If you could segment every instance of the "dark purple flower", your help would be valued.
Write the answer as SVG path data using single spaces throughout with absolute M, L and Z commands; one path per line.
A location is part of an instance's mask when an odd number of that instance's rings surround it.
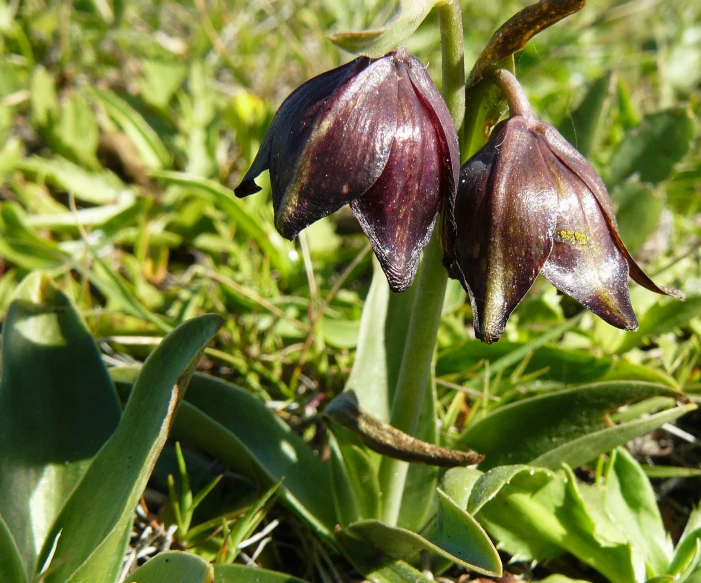
M 441 96 L 419 60 L 400 50 L 376 59 L 362 57 L 312 79 L 301 86 L 284 101 L 275 116 L 252 165 L 235 191 L 237 196 L 244 197 L 260 190 L 253 180 L 264 170 L 270 170 L 276 229 L 290 240 L 310 224 L 348 204 L 359 221 L 379 260 L 393 291 L 404 291 L 411 283 L 415 275 L 421 250 L 429 240 L 442 201 L 454 199 L 459 169 L 458 140 L 451 117 Z
M 528 105 L 496 126 L 487 144 L 462 167 L 455 205 L 449 209 L 445 231 L 445 262 L 452 276 L 459 279 L 471 298 L 476 336 L 488 343 L 498 340 L 510 315 L 530 288 L 540 273 L 557 288 L 615 327 L 633 331 L 638 325 L 629 297 L 628 275 L 649 290 L 683 299 L 683 294 L 675 290 L 658 286 L 646 275 L 633 259 L 620 238 L 610 200 L 604 183 L 588 161 L 551 126 L 535 118 Z

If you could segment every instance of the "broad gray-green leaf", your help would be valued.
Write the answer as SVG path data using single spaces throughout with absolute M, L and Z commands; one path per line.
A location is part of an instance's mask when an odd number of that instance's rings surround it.
M 166 439 L 177 408 L 203 349 L 222 324 L 220 316 L 206 315 L 186 322 L 169 334 L 149 357 L 142 368 L 117 429 L 101 450 L 66 503 L 51 530 L 40 555 L 42 562 L 48 557 L 53 542 L 58 539 L 52 564 L 55 568 L 44 578 L 47 583 L 97 581 L 121 562 L 121 557 L 114 552 L 123 544 L 126 529 L 131 522 L 134 508 L 143 491 L 154 464 Z
M 279 492 L 282 498 L 314 528 L 318 535 L 333 546 L 333 529 L 337 521 L 334 510 L 328 467 L 316 456 L 298 436 L 261 402 L 241 388 L 216 378 L 197 374 L 193 377 L 184 402 L 180 408 L 173 427 L 173 436 L 194 445 L 238 472 L 268 486 L 285 477 Z M 134 368 L 126 367 L 111 371 L 119 390 L 121 381 L 128 384 L 136 372 Z
M 556 468 L 563 462 L 576 466 L 633 438 L 689 410 L 689 406 L 677 408 L 641 422 L 634 421 L 611 427 L 607 423 L 607 416 L 623 405 L 648 398 L 661 396 L 677 399 L 681 397 L 680 393 L 663 386 L 646 383 L 609 382 L 570 389 L 529 398 L 501 407 L 469 427 L 461 439 L 461 443 L 486 455 L 481 465 L 482 469 L 489 469 L 497 466 L 523 463 Z
M 329 40 L 341 48 L 352 53 L 367 55 L 373 57 L 380 57 L 390 51 L 397 50 L 405 45 L 406 41 L 415 31 L 435 4 L 437 0 L 398 0 L 395 11 L 387 22 L 381 27 L 376 29 L 357 32 L 345 32 L 328 35 Z
M 89 95 L 103 107 L 107 113 L 129 138 L 138 152 L 144 164 L 148 167 L 154 169 L 169 168 L 172 162 L 171 155 L 156 132 L 132 106 L 109 89 L 85 88 Z
M 291 258 L 291 252 L 294 248 L 292 244 L 284 240 L 273 227 L 272 223 L 267 224 L 242 201 L 237 199 L 232 191 L 215 181 L 180 172 L 168 171 L 153 171 L 149 174 L 154 178 L 162 180 L 166 183 L 181 186 L 189 192 L 203 198 L 213 204 L 218 208 L 222 208 L 235 222 L 236 226 L 255 241 L 258 246 L 269 256 L 272 264 L 286 276 L 292 269 L 294 262 Z
M 272 571 L 260 568 L 255 568 L 237 564 L 231 564 L 229 565 L 214 565 L 214 572 L 216 583 L 305 583 L 304 581 L 295 577 L 280 572 Z
M 403 528 L 390 526 L 376 520 L 358 521 L 348 526 L 348 532 L 370 543 L 393 557 L 406 560 L 418 554 L 420 550 L 427 549 L 464 567 L 487 575 L 500 576 L 502 572 L 501 563 L 497 552 L 489 538 L 473 517 L 457 506 L 455 502 L 441 490 L 437 490 L 439 503 L 438 514 L 424 530 L 424 536 Z
M 623 447 L 613 451 L 606 476 L 605 499 L 606 511 L 625 533 L 633 546 L 641 551 L 652 572 L 664 574 L 672 557 L 673 550 L 671 540 L 665 529 L 657 505 L 655 494 L 648 479 L 635 459 Z
M 609 521 L 603 519 L 603 501 L 598 509 L 590 503 L 586 503 L 571 471 L 545 472 L 536 468 L 521 468 L 508 477 L 508 483 L 498 479 L 495 484 L 502 483 L 499 489 L 492 487 L 486 488 L 493 493 L 480 509 L 477 518 L 502 545 L 504 549 L 522 560 L 542 561 L 569 552 L 602 573 L 613 583 L 637 583 L 634 559 L 631 548 L 620 531 Z M 478 482 L 473 489 L 473 494 L 482 490 Z M 489 481 L 488 473 L 479 479 Z M 500 472 L 501 467 L 491 472 Z
M 607 183 L 612 186 L 621 182 L 630 176 L 637 174 L 641 182 L 649 182 L 656 184 L 668 178 L 675 164 L 681 160 L 688 151 L 694 135 L 694 122 L 688 109 L 684 107 L 676 107 L 667 110 L 647 115 L 639 125 L 629 130 L 610 161 Z
M 579 104 L 573 111 L 562 120 L 559 129 L 563 136 L 585 156 L 589 156 L 597 144 L 611 97 L 613 84 L 611 71 L 593 81 Z
M 175 551 L 170 551 L 158 554 L 143 565 L 132 574 L 126 578 L 125 583 L 182 583 L 214 583 L 214 568 L 205 560 L 191 553 Z M 216 581 L 219 582 L 219 576 Z
M 380 517 L 380 489 L 376 467 L 362 448 L 351 443 L 344 443 L 341 438 L 337 439 L 334 435 L 330 433 L 329 438 L 331 452 L 330 467 L 332 482 L 332 492 L 339 523 L 344 526 L 361 519 L 373 519 Z
M 0 581 L 7 583 L 28 583 L 20 552 L 15 543 L 13 536 L 1 515 L 0 517 Z
M 18 288 L 4 321 L 2 351 L 2 379 L 0 383 L 0 441 L 2 448 L 0 459 L 0 511 L 18 546 L 28 573 L 34 573 L 37 554 L 66 500 L 84 474 L 93 458 L 117 426 L 121 412 L 117 396 L 94 341 L 69 300 L 44 274 L 36 273 L 27 277 Z

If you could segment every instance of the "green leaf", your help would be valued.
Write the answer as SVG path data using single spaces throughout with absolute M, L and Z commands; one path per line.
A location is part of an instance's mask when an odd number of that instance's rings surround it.
M 60 249 L 55 242 L 41 237 L 26 225 L 27 217 L 19 205 L 12 202 L 0 203 L 0 255 L 18 266 L 28 270 L 39 269 L 51 269 L 63 266 L 71 261 L 69 255 Z
M 157 133 L 131 105 L 110 90 L 86 87 L 87 93 L 104 108 L 107 114 L 118 125 L 131 141 L 138 152 L 142 162 L 148 167 L 154 169 L 169 168 L 172 163 L 171 155 Z
M 140 63 L 144 76 L 139 80 L 140 94 L 147 103 L 159 108 L 165 108 L 187 75 L 187 68 L 184 62 L 147 59 L 141 59 Z
M 478 340 L 471 340 L 461 345 L 439 352 L 436 372 L 439 377 L 465 371 L 475 366 L 482 360 L 490 360 L 490 375 L 495 375 L 500 370 L 510 370 L 530 354 L 527 366 L 523 371 L 524 375 L 541 370 L 540 379 L 575 385 L 597 381 L 625 380 L 663 383 L 676 388 L 677 382 L 662 371 L 636 364 L 624 359 L 607 356 L 597 356 L 577 350 L 566 349 L 552 346 L 542 346 L 540 338 L 526 344 L 502 341 L 488 346 Z
M 3 445 L 0 460 L 0 511 L 18 546 L 28 573 L 35 572 L 37 553 L 65 502 L 87 469 L 92 459 L 117 426 L 121 413 L 118 399 L 94 341 L 69 300 L 44 274 L 36 273 L 27 277 L 18 288 L 8 311 L 4 325 L 2 349 L 2 379 L 0 383 L 0 441 Z
M 661 465 L 655 466 L 643 465 L 642 470 L 648 478 L 679 478 L 696 477 L 701 476 L 701 468 L 678 467 L 674 466 L 663 466 Z
M 341 48 L 352 53 L 367 55 L 371 57 L 380 57 L 390 51 L 396 50 L 404 46 L 407 40 L 416 30 L 435 4 L 435 0 L 398 0 L 394 12 L 388 21 L 381 28 L 357 32 L 347 32 L 331 34 L 328 39 Z
M 57 121 L 59 114 L 59 108 L 54 79 L 46 69 L 42 66 L 36 66 L 33 72 L 31 82 L 31 99 L 30 103 L 31 107 L 31 119 L 36 128 L 45 128 L 50 126 Z
M 106 170 L 98 172 L 92 172 L 61 158 L 57 158 L 50 160 L 35 155 L 22 160 L 17 166 L 19 170 L 36 178 L 40 181 L 45 181 L 74 195 L 78 200 L 97 205 L 116 203 L 126 187 L 116 175 Z
M 368 455 L 362 448 L 351 443 L 347 443 L 341 438 L 337 439 L 334 435 L 330 433 L 329 438 L 331 453 L 330 465 L 333 497 L 339 523 L 344 526 L 361 519 L 372 519 L 380 517 L 380 489 L 377 471 L 377 467 L 373 465 Z
M 565 138 L 578 149 L 580 153 L 586 157 L 590 155 L 597 145 L 611 97 L 613 85 L 611 71 L 593 81 L 579 104 L 571 113 L 563 119 L 560 125 L 560 131 Z
M 207 315 L 185 322 L 169 334 L 149 357 L 140 372 L 117 429 L 101 450 L 66 503 L 54 524 L 40 555 L 43 562 L 48 556 L 53 542 L 58 540 L 52 564 L 55 568 L 44 580 L 49 583 L 108 580 L 103 577 L 121 563 L 121 556 L 115 552 L 124 546 L 135 507 L 166 439 L 177 408 L 203 349 L 222 324 L 222 318 L 214 315 Z
M 72 93 L 62 104 L 60 118 L 49 130 L 51 147 L 58 153 L 67 157 L 76 162 L 95 170 L 100 167 L 96 155 L 99 136 L 99 129 L 90 106 L 80 93 Z
M 389 422 L 391 403 L 403 352 L 404 342 L 396 337 L 386 337 L 386 334 L 402 333 L 406 336 L 412 304 L 413 285 L 405 294 L 390 294 L 389 287 L 377 261 L 373 258 L 373 278 L 363 307 L 356 355 L 345 390 L 355 391 L 360 407 L 384 422 Z
M 214 583 L 214 570 L 212 566 L 200 557 L 191 553 L 174 551 L 170 551 L 158 554 L 143 565 L 135 572 L 126 578 L 125 583 L 182 583 Z M 219 582 L 219 576 L 216 581 Z
M 261 250 L 269 256 L 272 264 L 286 276 L 290 273 L 294 262 L 291 258 L 292 244 L 284 240 L 274 229 L 272 224 L 266 225 L 244 202 L 237 199 L 232 191 L 215 181 L 181 172 L 165 171 L 152 171 L 150 175 L 167 183 L 184 187 L 188 192 L 201 197 L 213 204 L 217 208 L 223 209 L 233 220 L 238 228 L 254 240 Z
M 557 473 L 540 471 L 535 468 L 521 467 L 516 471 L 505 468 L 497 468 L 482 476 L 474 486 L 473 493 L 483 490 L 479 482 L 492 480 L 493 485 L 485 490 L 493 492 L 476 517 L 508 552 L 524 560 L 542 561 L 568 552 L 605 575 L 613 583 L 637 583 L 632 550 L 622 534 L 603 513 L 603 502 L 599 500 L 598 506 L 589 499 L 597 491 L 590 488 L 584 497 L 569 468 Z M 507 472 L 494 481 L 489 474 L 505 471 Z
M 259 568 L 248 567 L 243 565 L 233 564 L 229 565 L 214 565 L 214 572 L 216 583 L 305 583 L 304 581 L 295 577 L 282 573 Z
M 628 539 L 643 555 L 652 572 L 657 573 L 665 573 L 673 552 L 671 540 L 664 527 L 657 505 L 655 494 L 648 479 L 635 459 L 624 448 L 617 448 L 612 454 L 606 474 L 605 501 L 607 513 L 624 532 Z
M 614 200 L 619 204 L 616 216 L 621 237 L 629 251 L 634 254 L 644 244 L 647 239 L 656 229 L 662 212 L 664 208 L 664 202 L 662 198 L 650 185 L 633 182 L 627 182 L 614 196 Z
M 689 150 L 694 134 L 694 121 L 688 109 L 684 107 L 678 107 L 647 115 L 639 125 L 629 130 L 610 161 L 607 184 L 612 185 L 620 183 L 631 175 L 638 174 L 640 182 L 649 182 L 656 184 L 668 178 L 675 164 L 681 160 Z
M 28 583 L 20 552 L 15 543 L 13 536 L 1 515 L 0 517 L 0 581 L 7 583 Z
M 554 574 L 549 576 L 541 581 L 540 583 L 589 583 L 583 580 L 577 579 L 573 579 L 563 575 L 558 574 Z
M 427 549 L 464 567 L 490 576 L 501 576 L 502 572 L 501 562 L 497 552 L 487 535 L 474 518 L 456 505 L 454 501 L 439 489 L 438 493 L 439 507 L 437 515 L 424 531 L 425 537 L 407 529 L 389 526 L 377 520 L 366 520 L 353 523 L 346 529 L 350 534 L 368 542 L 393 557 L 405 560 L 417 555 L 420 550 Z
M 186 441 L 226 464 L 230 468 L 268 487 L 284 477 L 280 492 L 281 497 L 313 527 L 320 536 L 333 545 L 333 529 L 337 521 L 334 511 L 328 467 L 318 458 L 296 434 L 262 403 L 243 389 L 219 379 L 195 374 L 173 426 L 173 438 Z M 135 368 L 125 367 L 111 370 L 113 378 L 126 382 L 133 378 Z
M 661 396 L 678 399 L 682 394 L 669 388 L 648 383 L 609 382 L 560 391 L 525 399 L 499 408 L 474 424 L 464 434 L 461 443 L 486 455 L 480 467 L 488 469 L 501 465 L 528 463 L 540 466 L 557 468 L 564 462 L 576 467 L 621 444 L 693 409 L 693 405 L 678 407 L 638 421 L 633 421 L 610 427 L 607 423 L 607 416 L 623 405 L 651 397 Z
M 621 354 L 643 343 L 647 337 L 661 335 L 683 326 L 701 313 L 701 294 L 687 298 L 684 302 L 669 300 L 664 300 L 650 307 L 640 320 L 640 325 L 638 330 L 625 335 L 621 344 L 616 351 Z

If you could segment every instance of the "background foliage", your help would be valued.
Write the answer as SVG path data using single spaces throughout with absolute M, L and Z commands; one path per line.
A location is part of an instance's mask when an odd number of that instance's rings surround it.
M 122 0 L 48 1 L 0 2 L 0 312 L 8 323 L 11 298 L 79 311 L 68 329 L 55 322 L 58 338 L 77 336 L 86 345 L 66 344 L 79 353 L 91 385 L 105 388 L 89 404 L 78 394 L 63 405 L 69 413 L 101 411 L 102 429 L 118 426 L 117 399 L 93 349 L 80 322 L 97 341 L 101 360 L 111 367 L 140 364 L 166 334 L 193 317 L 210 311 L 226 318 L 206 350 L 199 370 L 242 387 L 231 407 L 247 407 L 261 428 L 261 439 L 272 433 L 315 467 L 316 457 L 303 447 L 304 440 L 324 459 L 328 454 L 326 430 L 316 415 L 346 384 L 361 329 L 360 315 L 371 283 L 372 265 L 366 242 L 350 214 L 343 211 L 308 228 L 296 243 L 284 240 L 274 231 L 268 193 L 238 201 L 231 190 L 252 160 L 276 107 L 297 84 L 349 59 L 324 39 L 330 31 L 357 29 L 384 21 L 388 10 L 372 0 L 142 2 Z M 485 415 L 526 397 L 594 382 L 623 380 L 651 381 L 686 392 L 695 402 L 701 386 L 701 265 L 699 256 L 701 160 L 697 119 L 701 104 L 701 6 L 691 1 L 624 2 L 592 0 L 584 10 L 535 38 L 516 58 L 517 72 L 539 116 L 555 125 L 592 160 L 610 188 L 624 242 L 659 283 L 681 288 L 689 298 L 681 305 L 633 285 L 630 294 L 641 325 L 637 333 L 614 330 L 540 280 L 510 320 L 502 342 L 488 347 L 473 339 L 470 308 L 459 285 L 449 285 L 436 360 L 438 440 L 447 445 L 468 444 L 481 451 L 495 450 L 489 464 L 531 462 L 537 455 L 497 462 L 499 439 L 511 444 L 535 423 L 523 408 L 490 439 L 478 426 Z M 286 457 L 255 450 L 256 436 L 235 448 L 229 441 L 216 452 L 196 447 L 213 439 L 198 410 L 226 429 L 226 414 L 206 402 L 214 389 L 198 390 L 198 376 L 187 395 L 194 400 L 189 423 L 176 423 L 173 434 L 185 444 L 182 457 L 169 442 L 160 457 L 150 484 L 165 523 L 178 525 L 177 538 L 206 558 L 230 563 L 239 554 L 234 543 L 278 521 L 267 549 L 261 548 L 258 562 L 305 578 L 332 579 L 352 568 L 323 545 L 329 510 L 313 500 L 291 500 L 289 480 L 281 490 L 262 488 L 256 472 L 243 472 L 241 458 L 267 456 L 268 483 L 284 477 Z M 468 69 L 496 28 L 524 2 L 463 2 Z M 670 515 L 668 529 L 677 537 L 692 506 L 698 502 L 698 477 L 681 482 L 670 469 L 656 485 Z M 699 445 L 676 440 L 666 460 L 659 456 L 670 436 L 638 442 L 639 459 L 699 469 Z M 440 55 L 436 15 L 431 13 L 408 44 L 439 81 Z M 212 530 L 206 521 L 221 514 L 239 518 L 232 530 L 201 543 Z M 29 564 L 50 551 L 41 545 L 63 501 L 44 522 Z M 18 290 L 19 282 L 38 269 L 47 274 L 62 292 L 47 283 Z M 77 458 L 92 457 L 105 439 L 88 428 L 83 452 Z M 290 506 L 308 509 L 315 530 L 274 501 L 277 494 Z M 79 464 L 60 481 L 66 496 L 87 469 Z M 670 404 L 668 400 L 619 413 L 621 422 Z M 224 473 L 207 497 L 193 505 L 183 463 L 195 494 Z M 136 375 L 112 374 L 123 402 Z M 125 536 L 123 517 L 114 516 L 114 549 Z M 350 385 L 373 393 L 367 379 L 354 377 Z M 32 355 L 26 366 L 40 374 L 41 355 Z M 3 431 L 21 445 L 24 438 L 6 423 Z M 697 434 L 693 413 L 678 423 Z M 254 406 L 277 414 L 272 425 Z M 72 370 L 61 371 L 61 383 L 70 386 Z M 12 371 L 4 361 L 3 390 Z M 138 491 L 124 492 L 124 499 L 135 502 Z M 331 479 L 319 467 L 317 480 Z

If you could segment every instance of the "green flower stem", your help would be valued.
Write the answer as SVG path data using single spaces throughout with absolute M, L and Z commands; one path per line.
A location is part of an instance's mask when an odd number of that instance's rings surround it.
M 391 425 L 412 436 L 416 433 L 424 397 L 427 392 L 433 361 L 436 338 L 440 322 L 448 275 L 442 264 L 442 252 L 439 229 L 435 228 L 430 242 L 425 248 L 416 284 L 417 289 L 390 416 Z M 451 0 L 438 7 L 441 30 L 443 94 L 460 136 L 464 115 L 464 85 L 465 81 L 462 19 L 458 0 Z M 408 463 L 385 457 L 380 468 L 380 482 L 384 499 L 383 520 L 390 525 L 397 525 L 408 469 Z

